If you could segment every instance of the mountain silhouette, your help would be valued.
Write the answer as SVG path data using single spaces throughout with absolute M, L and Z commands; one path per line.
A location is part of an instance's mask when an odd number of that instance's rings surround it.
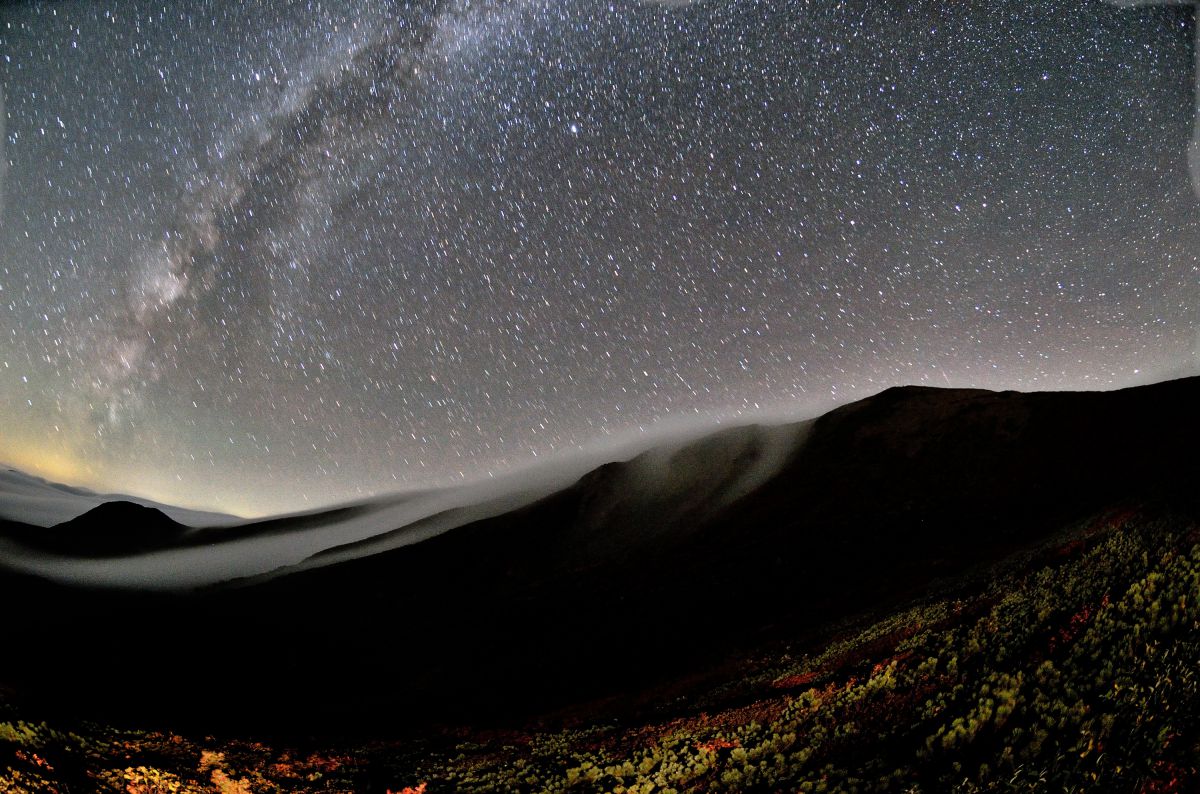
M 1200 467 L 1200 377 L 1113 392 L 1025 393 L 903 387 L 844 406 L 801 428 L 743 428 L 600 467 L 570 486 L 528 505 L 459 526 L 419 543 L 330 564 L 241 579 L 189 593 L 114 592 L 62 586 L 14 573 L 0 579 L 0 594 L 30 606 L 10 623 L 9 634 L 25 649 L 6 672 L 35 691 L 104 709 L 161 710 L 202 720 L 303 722 L 349 719 L 366 730 L 403 712 L 409 720 L 532 713 L 623 692 L 668 691 L 672 681 L 721 665 L 731 654 L 823 630 L 845 617 L 914 595 L 979 563 L 1001 558 L 1098 511 L 1135 501 L 1196 514 Z M 156 512 L 105 506 L 59 528 L 61 542 L 95 542 L 100 552 L 158 541 L 180 528 Z M 125 527 L 114 541 L 94 541 L 102 522 Z M 86 671 L 64 670 L 64 661 L 81 652 L 92 660 Z M 170 662 L 132 665 L 149 648 Z M 123 639 L 134 626 L 140 639 L 135 651 Z M 272 531 L 287 533 L 285 518 Z
M 72 519 L 47 528 L 30 527 L 8 532 L 11 536 L 31 548 L 70 556 L 103 557 L 138 553 L 175 545 L 189 532 L 189 528 L 173 520 L 158 509 L 126 501 L 113 501 L 103 503 Z

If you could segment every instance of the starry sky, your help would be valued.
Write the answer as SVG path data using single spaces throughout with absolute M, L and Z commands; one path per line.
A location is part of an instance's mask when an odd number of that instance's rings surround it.
M 4 152 L 0 160 L 0 460 L 42 476 L 250 516 L 489 475 L 669 422 L 812 415 L 895 384 L 1019 389 L 1113 388 L 1200 371 L 1200 209 L 1187 161 L 1194 116 L 1195 8 L 1061 0 L 975 3 L 806 0 L 495 0 L 151 3 L 94 1 L 6 4 L 0 12 Z

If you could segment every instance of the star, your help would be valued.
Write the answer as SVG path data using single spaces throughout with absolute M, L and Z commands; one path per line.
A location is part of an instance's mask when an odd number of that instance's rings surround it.
M 482 478 L 672 423 L 810 416 L 891 386 L 911 383 L 1007 389 L 1109 389 L 1200 371 L 1200 212 L 1188 160 L 1193 137 L 1195 12 L 1189 5 L 1115 5 L 1066 0 L 955 5 L 920 1 L 900 9 L 830 0 L 417 2 L 235 3 L 163 8 L 112 2 L 20 5 L 6 11 L 0 124 L 0 402 L 6 415 L 0 461 L 53 460 L 75 483 L 199 507 L 262 514 Z

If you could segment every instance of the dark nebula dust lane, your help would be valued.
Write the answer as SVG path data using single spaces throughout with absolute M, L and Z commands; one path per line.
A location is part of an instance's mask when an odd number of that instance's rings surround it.
M 206 2 L 177 7 L 135 2 L 18 3 L 0 10 L 3 141 L 0 223 L 0 460 L 39 476 L 245 515 L 294 510 L 396 490 L 484 478 L 662 424 L 772 415 L 807 416 L 900 383 L 1028 389 L 1113 388 L 1200 370 L 1200 210 L 1187 165 L 1194 118 L 1195 10 L 1189 6 L 1051 2 L 633 2 Z

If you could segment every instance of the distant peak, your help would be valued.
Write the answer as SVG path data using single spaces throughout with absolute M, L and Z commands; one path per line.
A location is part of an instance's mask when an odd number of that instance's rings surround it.
M 100 522 L 115 523 L 135 522 L 140 526 L 156 526 L 183 527 L 160 510 L 128 501 L 118 500 L 103 503 L 58 526 Z

